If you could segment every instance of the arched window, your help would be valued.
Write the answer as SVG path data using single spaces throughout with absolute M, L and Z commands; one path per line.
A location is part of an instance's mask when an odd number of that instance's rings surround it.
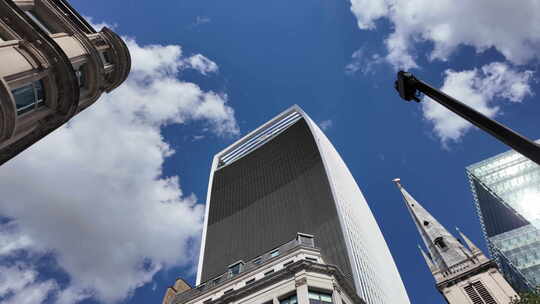
M 441 249 L 443 249 L 447 248 L 447 245 L 442 237 L 439 237 L 434 240 L 434 244 Z

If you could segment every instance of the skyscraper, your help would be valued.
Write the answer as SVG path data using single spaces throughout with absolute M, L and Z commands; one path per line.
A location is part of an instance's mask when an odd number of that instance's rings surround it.
M 126 79 L 131 67 L 130 55 L 127 47 L 119 36 L 105 26 L 99 33 L 64 0 L 41 0 L 25 1 L 3 0 L 0 3 L 0 164 L 4 163 L 62 125 L 74 116 L 93 104 L 105 92 L 109 92 L 117 87 Z
M 207 199 L 205 223 L 197 279 L 197 284 L 213 279 L 221 273 L 227 266 L 240 260 L 256 261 L 261 254 L 279 246 L 299 231 L 314 235 L 325 261 L 338 267 L 354 284 L 355 290 L 364 301 L 371 304 L 392 303 L 396 304 L 409 303 L 408 297 L 392 257 L 376 222 L 362 194 L 350 172 L 335 149 L 317 125 L 297 106 L 293 106 L 236 142 L 215 156 L 211 170 Z
M 461 304 L 465 303 L 482 304 L 510 303 L 512 299 L 516 298 L 517 294 L 498 271 L 495 263 L 487 258 L 463 233 L 458 232 L 467 246 L 464 245 L 450 233 L 419 203 L 406 191 L 398 178 L 394 180 L 403 197 L 406 206 L 428 251 L 428 255 L 420 248 L 423 256 L 436 282 L 437 288 L 449 304 Z
M 508 151 L 467 167 L 466 171 L 470 182 L 477 211 L 489 250 L 507 279 L 517 290 L 531 290 L 540 283 L 540 166 L 531 161 L 514 151 Z

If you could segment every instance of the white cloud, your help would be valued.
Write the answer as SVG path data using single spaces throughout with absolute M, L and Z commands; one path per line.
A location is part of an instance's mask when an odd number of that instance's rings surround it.
M 444 83 L 441 89 L 447 94 L 463 102 L 489 117 L 494 118 L 500 111 L 500 107 L 495 102 L 505 99 L 511 102 L 520 102 L 527 96 L 532 94 L 529 84 L 532 77 L 532 71 L 527 71 L 521 72 L 503 63 L 493 63 L 478 69 L 457 72 L 452 70 L 446 70 Z M 438 104 L 430 98 L 426 97 L 422 104 L 423 113 L 425 118 L 433 123 L 434 132 L 440 139 L 444 146 L 450 141 L 459 141 L 462 136 L 473 126 L 465 120 Z
M 537 0 L 521 0 L 517 6 L 515 2 L 482 0 L 475 1 L 459 0 L 442 0 L 438 1 L 422 0 L 399 1 L 395 0 L 351 0 L 351 10 L 357 18 L 358 24 L 361 29 L 374 29 L 376 20 L 380 18 L 388 18 L 392 24 L 393 31 L 385 41 L 388 52 L 386 59 L 397 68 L 409 69 L 417 66 L 414 56 L 416 43 L 420 41 L 429 41 L 435 46 L 429 55 L 430 59 L 447 60 L 460 44 L 474 47 L 478 53 L 490 48 L 495 48 L 514 64 L 524 64 L 530 60 L 539 58 L 540 38 L 540 20 L 537 16 L 540 6 Z
M 9 304 L 37 304 L 41 303 L 46 299 L 50 292 L 54 291 L 58 288 L 56 282 L 52 280 L 37 282 L 38 273 L 30 265 L 22 263 L 18 263 L 10 266 L 0 266 L 0 298 L 3 298 L 2 303 Z M 12 254 L 12 252 L 3 251 L 7 254 Z
M 50 293 L 58 288 L 57 284 L 52 280 L 46 280 L 48 281 L 38 283 L 34 283 L 27 286 L 3 302 L 5 304 L 36 304 L 42 303 L 46 300 Z
M 12 221 L 7 223 L 0 225 L 0 257 L 5 256 L 12 255 L 18 251 L 26 249 L 31 247 L 32 243 L 31 239 L 27 236 L 19 233 L 15 224 Z M 1 293 L 1 286 L 0 288 L 0 295 Z
M 95 30 L 99 32 L 103 27 L 107 27 L 110 29 L 114 29 L 118 26 L 115 24 L 110 24 L 103 22 L 99 23 L 95 23 L 92 17 L 86 16 L 83 17 L 92 25 Z
M 320 128 L 324 131 L 328 130 L 333 124 L 332 120 L 324 120 L 319 123 Z
M 351 61 L 345 68 L 345 73 L 351 75 L 356 73 L 360 71 L 361 73 L 365 75 L 372 72 L 375 65 L 382 63 L 384 60 L 384 58 L 381 58 L 379 54 L 375 53 L 369 55 L 364 46 L 356 51 L 351 55 Z
M 35 271 L 27 269 L 25 266 L 20 265 L 16 265 L 10 267 L 0 266 L 0 297 L 4 297 L 11 293 L 17 293 L 36 279 L 37 275 Z
M 97 102 L 65 125 L 2 166 L 0 173 L 0 214 L 15 219 L 20 235 L 3 235 L 0 239 L 1 247 L 12 246 L 6 252 L 21 248 L 31 252 L 52 251 L 58 264 L 70 277 L 69 287 L 60 291 L 58 303 L 73 303 L 89 297 L 108 303 L 119 301 L 130 295 L 138 287 L 150 281 L 158 270 L 174 265 L 190 265 L 196 257 L 187 243 L 199 239 L 202 224 L 203 210 L 193 195 L 183 195 L 178 176 L 162 178 L 162 167 L 166 157 L 174 153 L 160 133 L 160 128 L 167 124 L 182 124 L 197 120 L 206 124 L 215 135 L 226 136 L 239 134 L 233 110 L 227 103 L 227 95 L 204 91 L 196 84 L 179 81 L 176 76 L 187 64 L 179 46 L 171 45 L 140 46 L 132 39 L 126 39 L 132 58 L 132 72 L 124 84 Z M 57 287 L 54 281 L 36 282 L 30 281 L 36 292 L 23 294 L 12 301 L 39 303 L 49 292 Z M 22 270 L 21 275 L 30 275 Z
M 200 54 L 196 54 L 186 59 L 186 63 L 192 68 L 198 71 L 202 74 L 205 75 L 208 73 L 217 72 L 218 68 L 217 64 L 204 56 Z

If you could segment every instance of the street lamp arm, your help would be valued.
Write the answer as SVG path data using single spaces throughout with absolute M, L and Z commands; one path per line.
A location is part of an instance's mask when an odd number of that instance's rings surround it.
M 414 100 L 420 103 L 419 92 L 423 93 L 456 114 L 498 139 L 526 157 L 540 165 L 540 145 L 539 145 L 507 127 L 493 120 L 463 103 L 420 80 L 410 73 L 399 70 L 395 84 L 395 87 L 398 92 L 400 97 L 408 101 Z

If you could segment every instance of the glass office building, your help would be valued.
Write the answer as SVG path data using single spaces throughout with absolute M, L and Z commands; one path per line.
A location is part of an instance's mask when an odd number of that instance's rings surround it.
M 467 167 L 467 171 L 481 224 L 490 252 L 497 262 L 501 270 L 509 282 L 518 290 L 531 290 L 536 286 L 540 285 L 540 166 L 531 161 L 514 151 L 509 151 Z
M 216 155 L 211 170 L 207 197 L 206 212 L 197 279 L 197 284 L 217 279 L 226 267 L 240 261 L 257 263 L 262 253 L 269 251 L 279 256 L 280 251 L 272 251 L 298 232 L 304 232 L 315 236 L 316 246 L 320 249 L 325 262 L 337 266 L 353 284 L 358 295 L 368 304 L 410 304 L 408 297 L 393 259 L 377 223 L 366 201 L 347 167 L 328 139 L 314 122 L 298 106 L 293 106 Z

